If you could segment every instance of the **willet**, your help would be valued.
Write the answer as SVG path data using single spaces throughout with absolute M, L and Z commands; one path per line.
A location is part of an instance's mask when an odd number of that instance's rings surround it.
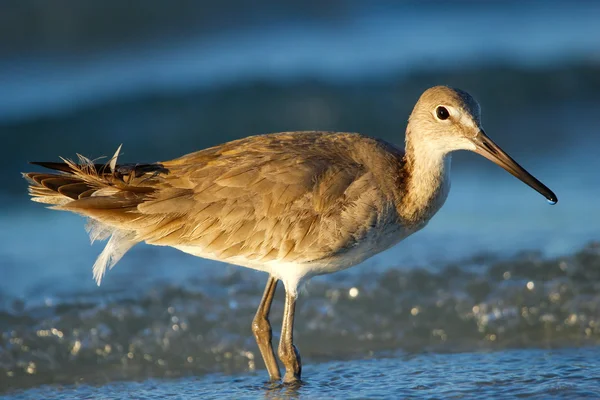
M 111 268 L 131 247 L 140 242 L 173 247 L 196 256 L 225 262 L 267 272 L 269 276 L 262 300 L 252 323 L 252 329 L 272 381 L 282 379 L 271 343 L 272 334 L 268 316 L 278 280 L 283 281 L 286 293 L 284 315 L 278 354 L 285 368 L 284 383 L 299 382 L 301 375 L 300 355 L 293 343 L 293 327 L 298 285 L 313 276 L 330 273 L 351 267 L 384 250 L 424 227 L 445 201 L 450 188 L 450 153 L 457 150 L 472 150 L 494 162 L 539 192 L 553 204 L 558 201 L 553 192 L 526 171 L 487 137 L 481 126 L 479 105 L 469 94 L 460 90 L 438 85 L 424 92 L 415 106 L 407 125 L 405 153 L 387 142 L 352 133 L 316 132 L 288 132 L 248 137 L 186 155 L 170 161 L 151 164 L 117 164 L 118 151 L 106 165 L 96 164 L 81 156 L 78 163 L 63 159 L 64 163 L 39 162 L 33 163 L 58 171 L 53 173 L 25 173 L 33 200 L 53 205 L 53 209 L 71 211 L 89 218 L 88 228 L 91 239 L 110 239 L 92 269 L 98 285 L 107 268 Z

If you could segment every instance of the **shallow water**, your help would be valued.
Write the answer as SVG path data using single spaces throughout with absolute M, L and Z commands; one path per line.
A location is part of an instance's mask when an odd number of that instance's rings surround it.
M 47 386 L 8 395 L 6 399 L 63 399 L 70 398 L 137 399 L 192 398 L 212 399 L 233 398 L 238 399 L 317 398 L 321 399 L 334 398 L 354 399 L 369 398 L 415 398 L 422 399 L 445 398 L 475 399 L 492 398 L 536 398 L 555 399 L 598 398 L 600 394 L 597 378 L 600 373 L 600 347 L 553 350 L 523 349 L 500 352 L 484 352 L 453 354 L 428 353 L 416 355 L 398 354 L 360 360 L 331 362 L 310 365 L 305 368 L 305 382 L 299 387 L 266 384 L 261 373 L 229 375 L 213 374 L 198 378 L 169 379 L 153 379 L 140 382 L 122 382 L 93 386 L 82 384 L 66 386 Z
M 412 353 L 472 351 L 520 348 L 552 348 L 600 345 L 600 322 L 598 312 L 600 301 L 600 245 L 591 245 L 573 254 L 549 259 L 535 253 L 525 253 L 509 259 L 481 256 L 435 270 L 391 268 L 373 275 L 368 269 L 337 274 L 312 281 L 300 298 L 297 311 L 296 340 L 309 370 L 320 361 L 374 357 L 400 349 Z M 219 275 L 190 277 L 176 285 L 159 280 L 153 285 L 146 281 L 131 285 L 139 274 L 132 271 L 121 273 L 114 283 L 98 290 L 73 290 L 48 296 L 42 302 L 2 297 L 3 309 L 0 320 L 3 332 L 0 338 L 0 387 L 6 389 L 33 386 L 46 383 L 107 382 L 113 380 L 200 375 L 214 372 L 235 373 L 259 369 L 263 365 L 250 332 L 250 322 L 263 290 L 263 275 L 227 266 Z M 281 322 L 282 306 L 280 289 L 271 313 L 276 341 Z M 138 253 L 139 268 L 154 258 L 156 253 Z

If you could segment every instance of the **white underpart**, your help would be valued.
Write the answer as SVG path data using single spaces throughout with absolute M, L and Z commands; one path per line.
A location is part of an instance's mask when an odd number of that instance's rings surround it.
M 344 252 L 326 259 L 313 262 L 291 262 L 279 260 L 273 260 L 266 262 L 258 260 L 251 260 L 243 256 L 234 256 L 224 261 L 214 254 L 206 251 L 202 248 L 197 246 L 173 246 L 179 250 L 198 257 L 220 261 L 268 273 L 283 282 L 287 293 L 296 296 L 300 286 L 314 276 L 332 273 L 349 268 L 393 246 L 414 232 L 415 230 L 404 229 L 396 225 L 379 224 L 351 248 Z M 389 214 L 396 212 L 391 208 L 380 215 L 380 222 L 390 218 Z
M 351 250 L 336 257 L 323 261 L 306 263 L 288 262 L 277 260 L 273 260 L 266 262 L 248 260 L 244 257 L 232 257 L 223 262 L 265 272 L 275 277 L 283 282 L 287 293 L 296 296 L 300 286 L 314 276 L 332 273 L 349 268 L 394 245 L 413 232 L 388 234 L 387 232 L 373 232 Z M 216 256 L 206 252 L 201 248 L 194 246 L 173 246 L 179 250 L 198 257 L 220 261 Z
M 228 259 L 226 261 L 220 260 L 218 256 L 210 252 L 205 251 L 202 247 L 196 246 L 188 246 L 182 245 L 173 247 L 181 251 L 201 258 L 225 262 L 235 265 L 269 273 L 283 282 L 287 292 L 291 294 L 296 294 L 300 282 L 311 270 L 320 268 L 315 264 L 306 264 L 290 262 L 283 262 L 279 260 L 273 260 L 265 262 L 250 260 L 242 256 L 235 256 Z

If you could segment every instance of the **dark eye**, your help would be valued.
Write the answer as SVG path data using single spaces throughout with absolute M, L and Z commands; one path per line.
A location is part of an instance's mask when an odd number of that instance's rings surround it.
M 449 118 L 449 112 L 445 107 L 441 106 L 439 106 L 438 108 L 437 106 L 436 112 L 437 118 L 441 120 L 445 120 Z

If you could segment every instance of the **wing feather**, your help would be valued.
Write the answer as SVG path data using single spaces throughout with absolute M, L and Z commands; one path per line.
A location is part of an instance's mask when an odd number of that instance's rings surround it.
M 280 134 L 244 139 L 194 153 L 162 164 L 170 173 L 161 177 L 163 189 L 153 192 L 154 200 L 139 205 L 138 210 L 143 214 L 161 214 L 175 225 L 184 224 L 186 228 L 167 234 L 161 229 L 138 231 L 139 238 L 153 244 L 195 246 L 209 257 L 223 259 L 242 256 L 248 259 L 267 261 L 271 259 L 305 261 L 318 255 L 342 250 L 352 246 L 362 221 L 347 221 L 351 214 L 369 221 L 377 214 L 377 206 L 362 198 L 376 186 L 373 179 L 365 179 L 367 168 L 348 154 L 347 143 L 342 140 L 323 139 L 323 134 L 308 135 Z M 361 201 L 371 204 L 370 208 L 353 205 Z

